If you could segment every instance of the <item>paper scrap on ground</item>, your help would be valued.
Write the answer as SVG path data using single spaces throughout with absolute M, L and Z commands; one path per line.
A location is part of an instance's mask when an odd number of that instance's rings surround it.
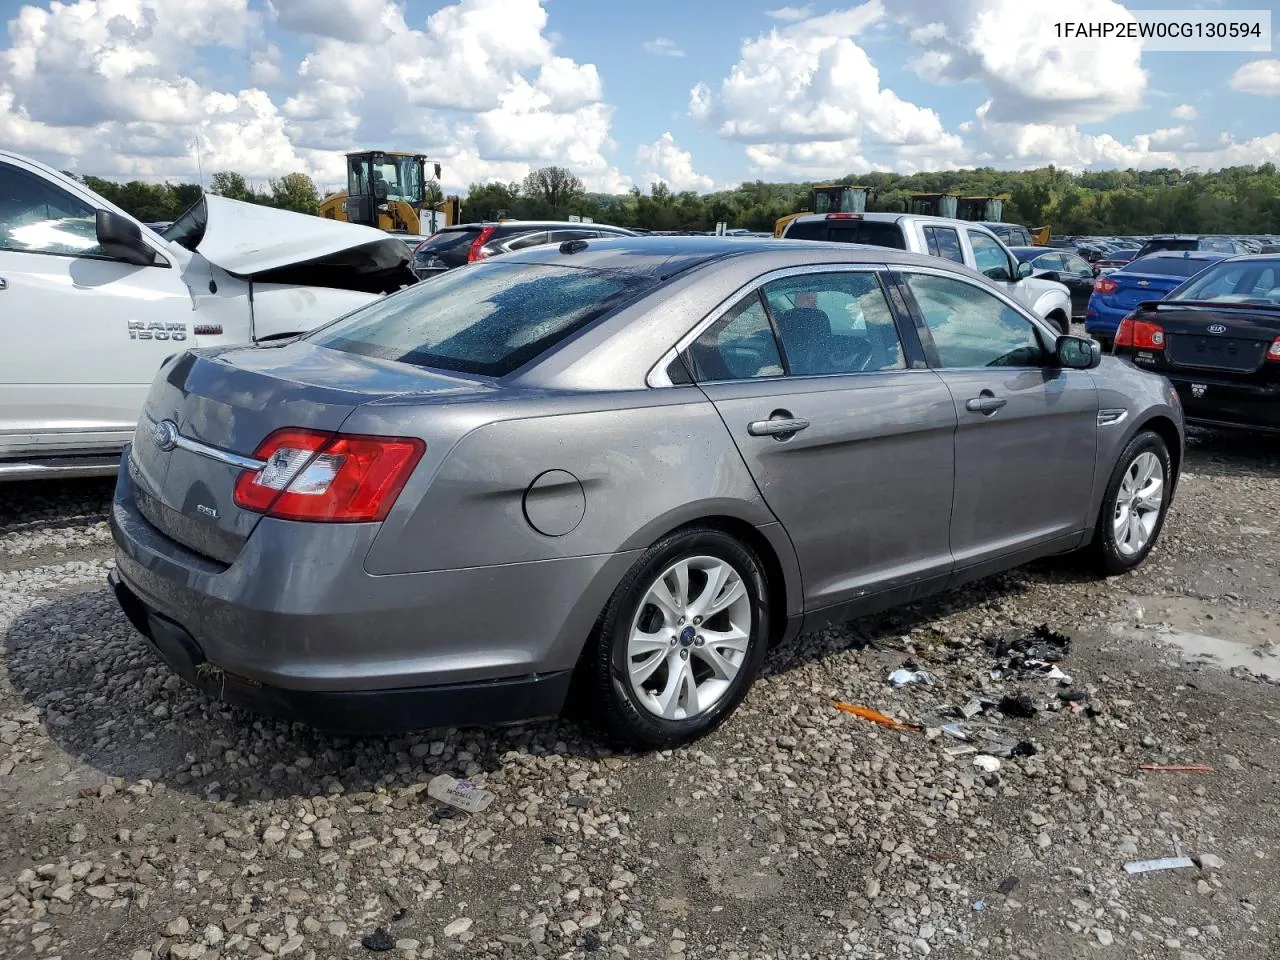
M 430 796 L 440 801 L 457 807 L 471 813 L 479 813 L 489 806 L 496 797 L 493 793 L 468 781 L 456 779 L 446 774 L 441 774 L 432 779 L 428 784 L 427 791 Z

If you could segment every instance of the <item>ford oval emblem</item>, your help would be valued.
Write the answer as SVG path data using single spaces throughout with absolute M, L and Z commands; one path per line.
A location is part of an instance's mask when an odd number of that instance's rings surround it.
M 1225 325 L 1217 323 L 1210 325 L 1206 328 L 1208 333 L 1213 334 L 1221 334 L 1226 332 L 1227 328 Z
M 177 445 L 179 433 L 176 423 L 167 419 L 157 423 L 153 429 L 152 436 L 153 441 L 160 450 L 168 452 L 173 450 Z

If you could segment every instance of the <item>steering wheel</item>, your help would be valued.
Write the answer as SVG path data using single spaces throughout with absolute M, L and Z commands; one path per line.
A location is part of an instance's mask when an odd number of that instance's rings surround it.
M 842 372 L 863 372 L 874 351 L 869 341 L 859 338 L 848 338 L 848 345 L 833 346 L 829 359 L 833 369 Z

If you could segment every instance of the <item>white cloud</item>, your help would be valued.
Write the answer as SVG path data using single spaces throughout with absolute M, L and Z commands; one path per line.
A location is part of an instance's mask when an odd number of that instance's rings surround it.
M 1280 132 L 1238 141 L 1224 133 L 1209 142 L 1198 141 L 1187 126 L 1160 129 L 1135 136 L 1126 142 L 1108 134 L 1089 134 L 1072 125 L 1006 123 L 992 120 L 988 103 L 978 108 L 975 121 L 962 125 L 970 140 L 976 163 L 1004 168 L 1025 168 L 1050 164 L 1070 170 L 1095 169 L 1149 169 L 1166 167 L 1212 169 L 1226 166 L 1280 162 Z
M 637 160 L 644 172 L 643 182 L 649 184 L 659 181 L 665 182 L 674 192 L 690 190 L 705 192 L 712 190 L 715 185 L 713 178 L 695 172 L 690 151 L 680 149 L 671 132 L 664 132 L 655 143 L 641 145 L 637 150 Z
M 1187 104 L 1182 104 L 1171 110 L 1171 115 L 1174 119 L 1183 120 L 1193 120 L 1198 117 L 1198 113 L 1194 106 Z
M 786 22 L 791 22 L 803 20 L 810 16 L 812 11 L 812 5 L 806 5 L 801 7 L 791 6 L 786 6 L 779 8 L 766 11 L 766 15 L 771 18 Z
M 859 6 L 807 19 L 743 43 L 738 60 L 716 90 L 703 83 L 691 90 L 689 112 L 695 118 L 714 128 L 720 137 L 746 144 L 748 159 L 758 173 L 792 172 L 823 175 L 873 168 L 863 152 L 873 148 L 912 167 L 920 157 L 955 166 L 964 151 L 960 138 L 946 132 L 937 113 L 905 100 L 881 85 L 880 73 L 854 38 L 884 18 L 881 0 L 872 0 Z
M 102 175 L 195 178 L 195 142 L 201 143 L 204 171 L 233 167 L 254 180 L 302 169 L 329 185 L 343 182 L 342 151 L 377 146 L 420 150 L 443 163 L 446 189 L 458 189 L 473 181 L 518 179 L 534 166 L 553 163 L 569 166 L 593 189 L 626 189 L 631 181 L 609 161 L 612 115 L 596 65 L 557 56 L 540 0 L 458 0 L 411 27 L 395 0 L 270 0 L 265 17 L 250 9 L 250 0 L 82 0 L 45 9 L 22 7 L 9 25 L 10 47 L 0 50 L 0 142 L 64 167 Z M 263 20 L 313 39 L 287 95 L 275 101 L 265 91 L 284 81 L 281 51 L 263 37 Z M 200 57 L 201 48 L 215 43 L 236 49 L 247 64 L 252 88 L 221 89 Z
M 1280 95 L 1280 60 L 1272 59 L 1263 59 L 1246 63 L 1235 71 L 1230 80 L 1230 87 L 1237 91 L 1260 95 Z
M 294 32 L 356 42 L 372 42 L 386 37 L 397 16 L 388 0 L 267 0 L 267 7 L 271 16 L 284 29 Z
M 936 83 L 981 82 L 990 95 L 991 118 L 1006 122 L 1041 122 L 1064 123 L 1097 122 L 1140 106 L 1148 75 L 1140 66 L 1140 41 L 1116 40 L 1107 44 L 1065 43 L 1055 38 L 1053 21 L 1116 21 L 1132 17 L 1116 0 L 1063 0 L 1054 7 L 1053 17 L 1046 17 L 1042 7 L 1022 0 L 896 0 L 888 6 L 889 16 L 905 26 L 909 41 L 923 50 L 909 65 L 924 79 Z
M 680 58 L 685 56 L 684 52 L 675 41 L 665 37 L 659 37 L 645 41 L 642 46 L 645 51 L 654 55 Z

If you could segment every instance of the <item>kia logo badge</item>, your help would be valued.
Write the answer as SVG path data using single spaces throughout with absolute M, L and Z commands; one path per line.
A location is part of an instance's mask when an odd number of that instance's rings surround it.
M 164 420 L 157 423 L 153 429 L 152 434 L 153 441 L 160 450 L 168 452 L 173 450 L 178 444 L 179 432 L 176 424 L 170 420 Z
M 1221 334 L 1226 332 L 1227 328 L 1224 324 L 1212 324 L 1207 327 L 1207 332 L 1211 334 Z

